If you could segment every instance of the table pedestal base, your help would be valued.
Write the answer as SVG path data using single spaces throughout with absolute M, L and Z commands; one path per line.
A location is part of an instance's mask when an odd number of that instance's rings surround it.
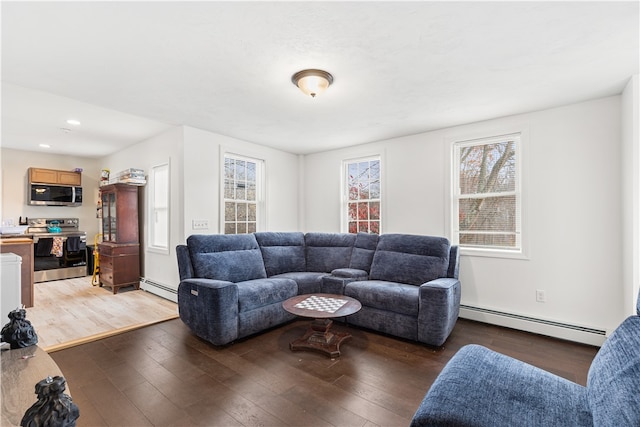
M 315 350 L 326 354 L 332 358 L 340 357 L 339 345 L 345 340 L 351 337 L 351 334 L 344 332 L 333 332 L 329 331 L 332 325 L 333 321 L 329 319 L 315 319 L 311 324 L 309 328 L 303 337 L 290 343 L 290 348 L 292 351 L 299 350 Z

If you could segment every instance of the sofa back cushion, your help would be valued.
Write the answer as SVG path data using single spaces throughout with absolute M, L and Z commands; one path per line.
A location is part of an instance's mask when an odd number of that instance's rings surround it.
M 380 237 L 373 260 L 370 273 L 370 279 L 388 281 L 418 285 L 439 278 L 447 277 L 449 263 L 450 243 L 446 238 L 438 237 L 402 234 L 385 234 Z
M 269 277 L 284 273 L 305 271 L 306 267 L 304 234 L 300 232 L 256 232 L 254 234 L 261 250 L 267 276 Z
M 640 400 L 638 394 L 640 390 L 640 316 L 630 316 L 609 336 L 595 357 L 589 370 L 587 381 L 587 396 L 589 405 L 592 411 L 593 425 L 628 426 L 640 426 Z
M 195 277 L 236 282 L 264 278 L 266 274 L 260 249 L 254 235 L 249 234 L 241 235 L 192 235 L 187 238 L 187 246 L 191 255 L 193 269 Z
M 356 234 L 336 233 L 308 233 L 305 235 L 306 257 L 307 272 L 330 272 L 335 269 L 349 267 L 352 250 L 356 238 Z
M 379 240 L 379 236 L 375 234 L 361 233 L 357 233 L 351 257 L 349 268 L 362 270 L 368 272 L 370 271 L 373 258 Z

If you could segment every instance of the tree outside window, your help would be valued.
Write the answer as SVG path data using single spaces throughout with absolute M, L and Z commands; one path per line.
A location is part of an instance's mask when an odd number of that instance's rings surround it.
M 454 232 L 461 247 L 521 250 L 521 240 L 520 181 L 518 163 L 520 139 L 519 134 L 458 143 L 454 145 L 456 172 L 454 177 L 456 193 L 454 195 Z
M 372 158 L 345 162 L 345 167 L 347 202 L 346 206 L 347 228 L 349 233 L 363 232 L 367 233 L 380 234 L 381 209 L 380 164 L 380 158 Z

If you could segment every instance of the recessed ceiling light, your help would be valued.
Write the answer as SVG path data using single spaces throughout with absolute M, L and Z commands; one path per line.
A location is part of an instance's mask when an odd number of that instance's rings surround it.
M 50 145 L 48 144 L 39 144 L 39 147 L 44 148 L 50 148 Z
M 75 119 L 69 119 L 65 122 L 68 124 L 72 125 L 77 126 L 81 125 L 81 122 Z

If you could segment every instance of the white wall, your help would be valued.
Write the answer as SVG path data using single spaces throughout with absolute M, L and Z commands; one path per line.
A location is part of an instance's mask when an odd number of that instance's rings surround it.
M 340 231 L 340 168 L 343 159 L 378 153 L 382 155 L 383 180 L 383 231 L 451 236 L 448 226 L 449 145 L 451 140 L 491 135 L 506 130 L 510 132 L 515 128 L 525 129 L 529 137 L 526 164 L 528 168 L 526 195 L 528 227 L 528 259 L 513 259 L 465 256 L 461 259 L 462 304 L 609 331 L 616 327 L 624 316 L 622 305 L 622 231 L 620 223 L 622 215 L 620 167 L 621 163 L 620 96 L 614 96 L 573 105 L 498 119 L 306 156 L 304 184 L 306 231 Z M 547 303 L 536 303 L 536 289 L 546 290 Z
M 19 217 L 44 218 L 79 218 L 81 230 L 87 232 L 88 243 L 92 244 L 93 240 L 99 229 L 99 221 L 96 217 L 96 205 L 98 198 L 98 191 L 101 163 L 98 159 L 83 158 L 65 155 L 55 155 L 44 152 L 34 152 L 2 148 L 0 151 L 2 171 L 2 205 L 0 211 L 0 219 L 12 219 L 17 226 Z M 75 207 L 55 206 L 28 206 L 28 171 L 29 167 L 36 167 L 61 170 L 72 170 L 76 168 L 82 168 L 83 205 Z
M 192 234 L 211 234 L 220 233 L 220 197 L 221 153 L 225 151 L 240 155 L 265 160 L 266 199 L 266 230 L 281 231 L 298 231 L 298 157 L 292 154 L 194 128 L 185 127 L 184 168 L 184 239 Z M 208 220 L 209 230 L 192 230 L 193 219 Z
M 639 100 L 640 96 L 640 75 L 633 75 L 622 94 L 622 173 L 623 215 L 622 219 L 623 227 L 623 275 L 624 309 L 627 314 L 634 314 L 636 310 L 636 299 L 640 290 L 640 128 L 639 124 L 640 110 Z
M 176 127 L 104 158 L 102 164 L 114 174 L 130 168 L 143 169 L 148 180 L 148 173 L 152 167 L 168 162 L 170 163 L 170 220 L 169 253 L 159 253 L 148 250 L 148 216 L 149 204 L 146 186 L 139 187 L 141 204 L 139 208 L 139 215 L 140 221 L 143 225 L 140 231 L 141 237 L 142 270 L 141 275 L 146 278 L 173 289 L 178 289 L 179 279 L 175 246 L 182 238 L 183 230 L 182 226 L 183 182 L 183 128 Z

